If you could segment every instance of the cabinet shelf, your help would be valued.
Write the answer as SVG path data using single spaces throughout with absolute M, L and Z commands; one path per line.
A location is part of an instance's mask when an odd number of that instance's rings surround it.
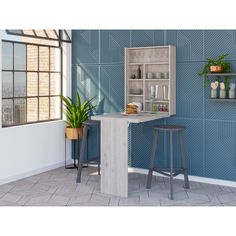
M 137 62 L 133 63 L 129 63 L 127 64 L 131 66 L 136 65 L 167 65 L 170 63 L 168 62 L 144 62 L 146 63 L 139 62 L 135 63 Z
M 206 100 L 210 101 L 221 102 L 236 102 L 236 99 L 228 99 L 214 98 L 209 98 Z
M 207 76 L 236 76 L 236 73 L 208 73 Z
M 128 96 L 132 96 L 141 97 L 144 95 L 142 94 L 128 94 Z
M 145 81 L 169 81 L 169 79 L 145 79 Z
M 176 114 L 176 47 L 173 45 L 162 45 L 164 46 L 159 46 L 136 48 L 125 48 L 125 97 L 124 108 L 128 104 L 133 102 L 141 105 L 143 112 L 158 111 L 152 113 L 156 114 L 160 113 L 172 115 Z M 141 79 L 137 79 L 137 74 L 139 70 L 140 67 L 141 73 Z M 150 98 L 152 93 L 152 97 L 158 97 L 154 100 Z M 162 106 L 164 111 L 160 111 Z M 132 79 L 135 75 L 136 79 Z M 136 91 L 141 92 L 135 94 Z M 169 99 L 164 101 L 164 98 Z
M 149 103 L 153 102 L 158 103 L 169 103 L 169 100 L 145 100 L 145 102 Z

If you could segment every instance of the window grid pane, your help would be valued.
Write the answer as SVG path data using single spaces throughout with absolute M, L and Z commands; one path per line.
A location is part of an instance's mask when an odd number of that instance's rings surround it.
M 60 96 L 61 92 L 61 50 L 57 48 L 53 48 L 49 46 L 32 45 L 28 44 L 10 43 L 3 41 L 3 58 L 2 63 L 3 67 L 2 76 L 2 126 L 9 126 L 30 123 L 34 123 L 40 121 L 46 121 L 52 119 L 61 119 L 61 100 Z M 5 55 L 4 52 L 4 44 L 5 46 Z

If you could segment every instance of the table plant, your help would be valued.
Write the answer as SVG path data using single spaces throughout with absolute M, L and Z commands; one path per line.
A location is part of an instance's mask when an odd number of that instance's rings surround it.
M 61 96 L 62 102 L 63 100 L 64 109 L 64 113 L 66 116 L 66 121 L 67 125 L 66 132 L 66 137 L 69 139 L 78 139 L 82 138 L 83 134 L 83 122 L 87 121 L 92 110 L 97 106 L 92 104 L 93 100 L 97 97 L 96 96 L 92 98 L 81 103 L 81 99 L 79 94 L 77 91 L 76 98 L 76 102 L 75 102 L 69 97 Z

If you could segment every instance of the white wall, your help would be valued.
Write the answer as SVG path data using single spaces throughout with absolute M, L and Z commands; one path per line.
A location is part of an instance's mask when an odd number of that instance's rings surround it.
M 12 181 L 52 169 L 59 167 L 64 165 L 65 151 L 64 135 L 65 131 L 65 125 L 64 121 L 56 121 L 12 127 L 6 128 L 2 128 L 1 118 L 0 119 L 0 184 L 6 183 Z M 63 54 L 65 57 L 63 65 L 63 94 L 65 95 L 71 96 L 71 44 L 64 44 L 63 49 Z M 1 62 L 1 56 L 0 59 L 0 98 L 2 97 Z M 70 157 L 70 146 L 67 142 L 67 157 Z M 0 41 L 0 56 L 1 54 L 1 43 Z M 0 101 L 0 109 L 1 105 L 1 98 Z

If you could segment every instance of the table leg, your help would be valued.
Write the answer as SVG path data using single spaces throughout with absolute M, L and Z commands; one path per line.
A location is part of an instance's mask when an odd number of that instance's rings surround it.
M 128 123 L 126 120 L 118 119 L 107 119 L 102 119 L 101 124 L 101 193 L 109 194 L 121 197 L 128 197 Z

